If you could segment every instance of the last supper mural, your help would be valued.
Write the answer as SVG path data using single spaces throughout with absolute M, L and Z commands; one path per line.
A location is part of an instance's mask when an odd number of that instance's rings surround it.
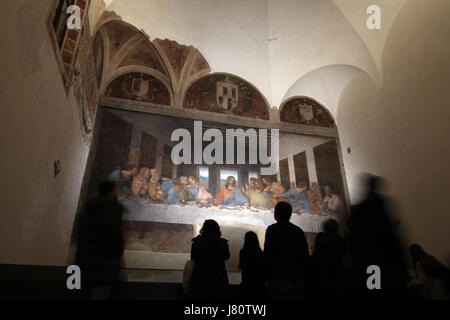
M 344 188 L 336 143 L 336 139 L 282 132 L 278 132 L 278 160 L 275 171 L 270 174 L 262 174 L 268 166 L 251 160 L 255 147 L 250 137 L 244 137 L 238 145 L 239 138 L 233 139 L 236 143 L 231 147 L 226 132 L 230 129 L 246 131 L 250 128 L 238 128 L 222 123 L 202 121 L 199 129 L 199 122 L 194 120 L 111 108 L 101 108 L 89 183 L 89 197 L 95 196 L 96 185 L 104 179 L 114 181 L 118 187 L 119 200 L 125 207 L 123 220 L 128 267 L 148 267 L 147 260 L 141 257 L 169 254 L 180 255 L 187 259 L 190 251 L 190 241 L 195 235 L 205 219 L 214 219 L 220 223 L 225 237 L 237 239 L 250 229 L 258 233 L 262 245 L 265 227 L 275 222 L 272 209 L 280 201 L 288 201 L 293 207 L 292 222 L 302 227 L 307 235 L 313 235 L 319 232 L 323 221 L 330 218 L 341 220 L 346 207 Z M 218 134 L 223 134 L 223 146 L 213 152 L 214 162 L 208 161 L 203 157 L 195 159 L 196 147 L 204 154 L 213 139 L 203 139 L 211 128 Z M 172 133 L 181 128 L 193 140 L 187 144 L 189 150 L 179 148 L 180 140 L 174 141 Z M 265 141 L 271 154 L 271 130 Z M 189 156 L 192 160 L 179 163 L 174 154 L 181 158 Z M 231 250 L 239 250 L 240 241 L 235 240 L 235 248 L 230 244 Z M 230 261 L 230 269 L 237 269 L 237 263 Z M 245 159 L 237 159 L 243 152 Z

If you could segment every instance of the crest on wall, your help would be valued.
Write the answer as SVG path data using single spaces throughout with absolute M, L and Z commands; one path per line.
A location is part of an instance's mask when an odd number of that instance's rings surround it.
M 138 100 L 142 100 L 147 94 L 149 89 L 149 80 L 145 80 L 142 75 L 139 77 L 133 77 L 131 85 L 131 92 L 136 96 Z
M 230 112 L 238 106 L 238 87 L 235 83 L 230 82 L 225 79 L 225 81 L 218 81 L 216 84 L 216 101 L 219 107 L 220 107 L 226 112 Z
M 269 113 L 269 108 L 264 98 L 251 84 L 244 80 L 230 74 L 225 74 L 215 73 L 200 78 L 190 85 L 185 94 L 183 100 L 183 107 L 186 108 L 232 115 L 249 117 L 268 120 L 270 118 Z
M 290 100 L 283 106 L 280 115 L 280 120 L 283 122 L 287 122 L 300 124 L 304 125 L 324 127 L 331 128 L 335 128 L 334 120 L 330 113 L 322 106 L 317 102 L 309 98 L 305 97 L 297 97 Z
M 216 112 L 236 115 L 240 115 L 250 109 L 252 102 L 252 94 L 250 88 L 243 82 L 228 76 L 229 75 L 222 75 L 209 79 L 208 88 L 204 88 L 204 92 L 206 92 L 208 97 L 208 103 L 212 111 Z M 214 88 L 216 93 L 214 98 Z
M 149 74 L 137 72 L 133 72 L 131 73 L 127 73 L 118 77 L 109 83 L 105 91 L 106 95 L 107 96 L 124 99 L 143 101 L 165 105 L 171 105 L 171 97 L 168 89 L 163 82 L 154 77 Z
M 308 104 L 308 102 L 306 102 L 301 104 L 298 102 L 295 103 L 298 105 L 298 109 L 300 117 L 302 120 L 308 123 L 314 120 L 314 110 L 312 104 Z

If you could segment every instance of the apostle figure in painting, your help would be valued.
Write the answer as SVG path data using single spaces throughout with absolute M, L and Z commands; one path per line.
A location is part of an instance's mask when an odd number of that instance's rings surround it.
M 149 185 L 144 183 L 139 194 L 139 198 L 143 200 L 146 200 L 146 203 L 150 203 L 150 199 L 148 191 Z
M 171 179 L 165 178 L 161 178 L 159 173 L 157 169 L 153 168 L 150 171 L 150 176 L 148 192 L 149 196 L 152 201 L 157 202 L 162 201 L 166 199 L 169 192 L 175 184 Z
M 175 184 L 171 189 L 168 194 L 168 196 L 167 200 L 168 204 L 178 204 L 190 202 L 195 201 L 196 199 L 194 195 L 188 191 L 187 187 L 188 185 L 188 178 L 184 176 L 182 176 L 177 179 Z
M 184 195 L 184 191 L 183 193 L 184 188 L 181 182 L 180 183 L 180 179 L 177 179 L 175 184 L 171 189 L 168 194 L 168 198 L 167 199 L 168 204 L 178 204 L 183 201 Z
M 198 178 L 194 176 L 190 176 L 189 179 L 189 186 L 188 191 L 195 196 L 197 201 L 201 203 L 207 203 L 212 200 L 212 196 L 204 186 L 199 182 Z
M 325 197 L 322 202 L 322 209 L 323 209 L 329 212 L 329 213 L 337 218 L 340 218 L 339 213 L 341 209 L 341 201 L 339 197 L 335 194 L 334 193 L 330 186 L 326 185 L 324 189 L 325 193 Z
M 256 180 L 254 184 L 254 189 L 249 189 L 249 190 L 245 192 L 245 194 L 249 200 L 251 206 L 259 208 L 265 208 L 269 207 L 271 203 L 270 198 L 264 191 L 264 189 L 261 180 L 257 179 Z
M 248 189 L 247 191 L 253 191 L 255 188 L 255 184 L 257 179 L 255 178 L 250 178 Z
M 243 192 L 237 187 L 235 178 L 232 176 L 228 176 L 226 180 L 225 185 L 221 188 L 219 192 L 213 200 L 213 204 L 228 206 L 240 206 L 244 205 L 248 206 L 249 202 Z
M 306 182 L 301 181 L 303 182 L 299 182 L 297 188 L 291 188 L 286 192 L 276 196 L 276 198 L 285 198 L 289 199 L 289 202 L 292 206 L 294 211 L 300 212 L 303 211 L 307 211 L 311 209 L 311 203 L 307 193 L 307 186 Z
M 275 207 L 276 204 L 281 201 L 289 201 L 289 199 L 287 199 L 279 197 L 278 196 L 286 192 L 286 189 L 282 186 L 281 182 L 273 182 L 271 187 L 268 189 L 267 187 L 265 192 L 270 196 L 272 206 Z
M 312 182 L 311 185 L 310 193 L 311 197 L 310 196 L 311 201 L 312 211 L 314 211 L 320 213 L 320 210 L 323 202 L 323 198 L 320 185 L 316 182 Z
M 266 177 L 263 177 L 262 180 L 264 191 L 269 191 L 272 187 L 273 186 L 273 182 L 271 181 L 272 180 Z
M 140 196 L 141 192 L 145 185 L 148 185 L 148 180 L 150 173 L 150 169 L 146 167 L 141 167 L 137 175 L 134 176 L 132 182 L 131 186 L 131 190 L 132 192 L 131 197 L 136 198 Z
M 107 180 L 115 183 L 118 189 L 118 199 L 120 200 L 128 198 L 131 194 L 131 186 L 133 177 L 137 172 L 137 167 L 134 165 L 129 165 L 128 169 L 123 170 L 119 168 L 117 168 L 108 176 Z

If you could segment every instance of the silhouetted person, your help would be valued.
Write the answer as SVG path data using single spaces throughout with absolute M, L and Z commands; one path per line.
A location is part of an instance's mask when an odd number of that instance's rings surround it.
M 228 240 L 221 238 L 221 233 L 220 228 L 217 222 L 213 220 L 205 220 L 199 235 L 192 240 L 191 258 L 194 262 L 194 265 L 189 284 L 189 297 L 196 299 L 222 299 L 227 298 L 229 285 L 227 273 L 225 265 L 225 261 L 229 259 L 230 255 L 228 244 Z
M 259 298 L 263 298 L 265 293 L 265 280 L 263 270 L 263 252 L 260 247 L 256 233 L 250 231 L 245 234 L 245 239 L 243 247 L 240 251 L 239 263 L 242 274 L 241 291 L 242 297 L 250 299 Z
M 425 252 L 423 248 L 416 244 L 412 244 L 409 249 L 415 273 L 414 280 L 414 285 L 422 298 L 429 300 L 442 300 L 450 299 L 445 282 L 446 278 L 446 272 L 448 272 L 447 268 L 434 257 Z
M 322 228 L 324 230 L 317 235 L 315 241 L 314 252 L 310 260 L 310 271 L 308 275 L 310 296 L 314 298 L 335 298 L 339 296 L 341 290 L 342 261 L 345 254 L 346 246 L 345 242 L 340 235 L 340 225 L 338 221 L 334 219 L 329 219 L 324 222 Z
M 124 248 L 124 243 L 122 229 L 122 218 L 123 208 L 117 199 L 117 188 L 114 182 L 108 181 L 103 181 L 98 188 L 98 196 L 90 201 L 86 206 L 83 216 L 81 217 L 77 245 L 76 264 L 81 267 L 82 290 L 86 290 L 91 299 L 103 299 L 111 297 L 113 287 L 117 283 L 120 270 L 120 262 Z
M 303 298 L 305 294 L 305 284 L 307 265 L 309 256 L 308 245 L 304 233 L 301 228 L 289 222 L 292 212 L 292 206 L 286 202 L 279 202 L 276 206 L 274 212 L 274 217 L 277 222 L 268 227 L 266 231 L 264 249 L 264 258 L 266 278 L 268 283 L 268 293 L 270 299 L 296 299 Z
M 366 177 L 367 193 L 366 198 L 359 204 L 353 207 L 352 214 L 350 218 L 349 225 L 352 253 L 355 264 L 355 274 L 354 292 L 355 296 L 361 298 L 404 298 L 405 290 L 408 279 L 402 246 L 400 241 L 395 232 L 387 206 L 387 202 L 378 192 L 382 180 L 378 177 L 369 175 Z M 368 277 L 367 268 L 371 265 L 377 265 L 381 270 L 381 290 L 369 290 L 366 285 Z

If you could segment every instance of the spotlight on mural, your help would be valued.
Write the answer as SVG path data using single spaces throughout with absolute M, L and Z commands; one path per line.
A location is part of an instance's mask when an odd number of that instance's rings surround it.
M 307 233 L 313 234 L 319 232 L 322 222 L 329 218 L 339 219 L 344 207 L 344 190 L 335 139 L 280 132 L 276 130 L 232 127 L 226 124 L 128 111 L 102 108 L 89 187 L 91 197 L 95 195 L 95 186 L 104 179 L 114 180 L 119 188 L 119 199 L 125 207 L 124 222 L 127 252 L 144 255 L 149 252 L 189 254 L 191 240 L 205 219 L 214 219 L 224 226 L 223 231 L 244 236 L 243 230 L 253 230 L 263 237 L 265 228 L 275 222 L 272 209 L 280 201 L 287 201 L 293 206 L 294 212 L 291 221 L 301 227 Z M 236 240 L 238 246 L 243 244 Z

